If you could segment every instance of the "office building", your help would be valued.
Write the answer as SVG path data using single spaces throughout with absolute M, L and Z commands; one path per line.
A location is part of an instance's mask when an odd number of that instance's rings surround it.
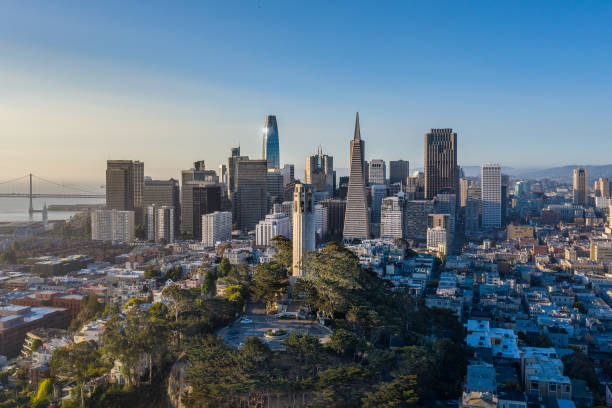
M 427 246 L 428 250 L 433 251 L 440 251 L 442 244 L 444 249 L 447 244 L 447 232 L 444 228 L 440 227 L 434 227 L 432 228 L 427 228 Z M 445 252 L 445 248 L 444 250 L 441 252 Z
M 265 121 L 264 129 L 263 146 L 262 159 L 267 160 L 267 168 L 272 169 L 280 169 L 279 139 L 278 127 L 277 125 L 276 116 L 272 115 L 267 115 Z
M 202 235 L 202 244 L 206 247 L 215 247 L 217 243 L 222 243 L 231 241 L 232 229 L 232 213 L 228 211 L 221 212 L 219 211 L 201 215 Z
M 406 185 L 407 180 L 409 176 L 409 161 L 403 160 L 398 160 L 394 161 L 389 161 L 389 184 L 401 183 L 402 185 Z
M 370 233 L 374 235 L 375 237 L 379 236 L 379 231 L 381 219 L 381 205 L 383 200 L 386 196 L 387 191 L 385 186 L 380 184 L 374 184 L 369 187 L 370 193 L 370 220 L 371 224 L 370 229 Z
M 237 163 L 242 160 L 247 160 L 250 158 L 247 156 L 240 156 L 240 147 L 232 147 L 230 150 L 230 157 L 228 158 L 227 173 L 227 195 L 231 200 L 236 188 L 236 184 L 235 177 L 237 170 Z
M 365 146 L 360 134 L 359 117 L 357 112 L 355 126 L 354 137 L 350 144 L 350 166 L 345 219 L 344 225 L 343 238 L 347 240 L 358 239 L 366 239 L 370 238 L 368 211 L 365 183 L 364 164 Z
M 451 220 L 450 214 L 428 214 L 428 228 L 432 228 L 439 227 L 443 228 L 447 231 L 451 230 L 450 229 L 450 218 Z
M 180 198 L 180 190 L 179 183 L 176 179 L 162 180 L 157 180 L 145 179 L 143 194 L 143 207 L 148 207 L 152 205 L 159 206 L 168 206 L 174 208 L 174 236 L 177 237 L 180 231 L 180 217 L 181 213 Z
M 319 241 L 323 241 L 327 235 L 327 231 L 328 217 L 327 208 L 321 204 L 315 204 L 314 209 L 315 207 L 315 231 Z
M 386 165 L 384 160 L 377 159 L 373 159 L 373 160 L 369 162 L 369 170 L 368 175 L 369 179 L 368 180 L 370 185 L 386 185 Z
M 424 199 L 424 172 L 415 171 L 412 176 L 407 179 L 406 190 L 407 195 L 410 199 L 419 200 Z
M 479 220 L 479 214 L 480 200 L 468 198 L 466 201 L 466 205 L 464 210 L 465 214 L 465 232 L 469 234 L 470 233 L 478 232 L 480 223 Z
M 382 200 L 381 211 L 380 233 L 380 237 L 383 238 L 399 239 L 404 238 L 404 223 L 405 205 L 404 194 L 400 192 L 399 196 L 387 197 Z
M 443 129 L 431 129 L 425 136 L 425 158 L 424 187 L 426 199 L 432 199 L 442 192 L 457 194 L 459 180 L 457 160 L 457 133 L 452 132 L 450 128 Z
M 182 233 L 198 241 L 202 239 L 201 221 L 202 215 L 211 213 L 221 210 L 221 201 L 222 189 L 221 185 L 217 183 L 201 182 L 190 182 L 183 185 L 182 191 L 181 222 L 181 229 Z
M 144 163 L 139 161 L 125 160 L 108 160 L 106 172 L 106 208 L 110 210 L 129 211 L 142 207 L 144 180 Z
M 316 247 L 315 234 L 315 211 L 314 207 L 313 190 L 311 185 L 297 184 L 295 188 L 294 199 L 293 222 L 293 271 L 292 273 L 294 277 L 301 277 L 305 276 L 305 272 L 302 262 L 304 254 L 310 251 L 314 251 Z
M 435 207 L 434 200 L 407 200 L 405 206 L 406 211 L 404 219 L 405 227 L 406 239 L 410 239 L 415 241 L 424 242 L 426 241 L 427 237 L 428 215 L 434 213 Z
M 333 196 L 336 186 L 336 173 L 333 166 L 333 157 L 322 153 L 322 149 L 320 146 L 317 153 L 306 158 L 306 163 L 304 171 L 304 179 L 306 184 L 311 184 L 316 191 L 325 191 L 329 192 L 330 196 Z
M 587 206 L 588 194 L 587 188 L 588 184 L 588 174 L 586 169 L 582 168 L 578 168 L 573 170 L 573 204 L 576 205 Z
M 283 186 L 287 186 L 291 181 L 295 180 L 295 166 L 292 164 L 285 164 L 281 171 L 283 178 Z
M 503 228 L 506 224 L 507 213 L 508 197 L 508 192 L 510 184 L 510 178 L 508 175 L 502 174 L 501 179 L 501 224 Z
M 327 209 L 327 235 L 328 239 L 339 240 L 342 238 L 346 208 L 346 200 L 328 199 L 319 203 Z
M 268 169 L 266 160 L 239 160 L 236 164 L 236 172 L 235 177 L 236 189 L 233 197 L 234 219 L 237 225 L 237 228 L 245 232 L 253 231 L 257 223 L 266 217 L 268 207 L 267 190 L 267 179 Z
M 439 214 L 450 214 L 450 223 L 448 231 L 451 235 L 455 233 L 456 211 L 457 206 L 456 199 L 456 195 L 449 193 L 439 193 L 435 199 L 435 212 Z
M 502 215 L 501 210 L 502 205 L 501 188 L 501 169 L 499 165 L 490 164 L 482 165 L 481 174 L 481 183 L 482 196 L 481 200 L 482 222 L 482 229 L 487 230 L 501 228 Z
M 134 211 L 104 210 L 94 210 L 91 215 L 92 229 L 92 240 L 129 242 L 134 241 L 135 235 L 135 215 Z
M 274 204 L 272 211 L 272 214 L 282 214 L 289 218 L 290 224 L 290 228 L 288 237 L 292 239 L 293 233 L 293 229 L 292 225 L 293 221 L 293 201 L 284 201 L 279 204 Z
M 278 169 L 268 169 L 267 178 L 268 209 L 272 209 L 274 204 L 284 202 L 284 190 L 283 177 L 282 172 Z
M 281 213 L 275 213 L 273 214 L 266 215 L 265 219 L 260 221 L 256 226 L 256 245 L 261 246 L 269 246 L 272 238 L 278 235 L 281 235 L 290 239 L 292 238 L 291 231 L 291 221 L 289 217 Z
M 219 183 L 221 183 L 223 188 L 224 196 L 225 197 L 227 196 L 226 191 L 227 191 L 228 179 L 227 166 L 224 164 L 220 164 L 219 167 L 219 171 L 218 175 Z
M 594 182 L 595 197 L 611 198 L 610 190 L 610 186 L 611 186 L 610 182 L 608 178 L 600 178 Z
M 466 178 L 461 178 L 459 182 L 459 197 L 460 207 L 464 208 L 466 206 L 468 189 L 469 187 L 469 182 Z

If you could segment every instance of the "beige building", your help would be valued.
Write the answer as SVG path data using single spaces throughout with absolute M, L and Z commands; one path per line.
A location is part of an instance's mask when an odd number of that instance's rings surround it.
M 307 252 L 315 250 L 315 209 L 313 191 L 312 185 L 304 184 L 296 184 L 294 192 L 293 231 L 293 268 L 292 275 L 295 277 L 301 277 L 306 276 L 302 266 L 302 261 L 303 255 Z
M 590 260 L 595 261 L 607 263 L 612 263 L 612 241 L 591 241 L 590 248 Z
M 586 206 L 588 197 L 588 186 L 587 188 L 588 173 L 586 169 L 582 168 L 578 168 L 573 170 L 573 204 Z
M 527 225 L 516 225 L 510 224 L 507 228 L 507 240 L 514 240 L 534 238 L 534 227 Z

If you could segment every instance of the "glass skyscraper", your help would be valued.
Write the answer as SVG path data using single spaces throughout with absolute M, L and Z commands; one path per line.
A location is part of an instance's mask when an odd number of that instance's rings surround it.
M 263 144 L 263 159 L 267 160 L 267 167 L 273 169 L 280 169 L 279 139 L 277 123 L 275 115 L 267 115 L 265 122 Z

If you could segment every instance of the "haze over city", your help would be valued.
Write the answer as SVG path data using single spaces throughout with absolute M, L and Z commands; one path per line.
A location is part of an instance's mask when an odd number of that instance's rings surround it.
M 125 157 L 146 161 L 148 175 L 159 178 L 176 177 L 186 164 L 203 158 L 211 168 L 224 161 L 230 147 L 239 144 L 246 155 L 260 155 L 264 115 L 275 114 L 278 119 L 281 161 L 302 168 L 305 156 L 314 153 L 317 145 L 336 157 L 336 168 L 348 168 L 347 140 L 351 136 L 355 111 L 360 111 L 362 132 L 369 143 L 366 158 L 409 159 L 413 168 L 422 167 L 422 135 L 431 128 L 451 127 L 459 134 L 459 165 L 480 165 L 484 160 L 518 168 L 610 163 L 609 115 L 612 107 L 610 2 L 517 2 L 421 3 L 392 2 L 352 7 L 352 2 L 185 2 L 180 8 L 161 1 L 135 5 L 117 1 L 81 4 L 33 1 L 4 3 L 0 16 L 0 133 L 2 137 L 0 171 L 2 180 L 32 172 L 58 180 L 102 182 L 106 159 Z

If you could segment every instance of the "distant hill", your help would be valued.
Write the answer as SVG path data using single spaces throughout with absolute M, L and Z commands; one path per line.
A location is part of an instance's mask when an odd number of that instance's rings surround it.
M 573 169 L 580 167 L 587 169 L 588 173 L 589 183 L 601 177 L 607 177 L 612 179 L 612 164 L 607 165 L 572 165 L 543 169 L 523 169 L 509 174 L 516 177 L 537 179 L 546 178 L 562 181 L 571 181 L 573 178 Z

